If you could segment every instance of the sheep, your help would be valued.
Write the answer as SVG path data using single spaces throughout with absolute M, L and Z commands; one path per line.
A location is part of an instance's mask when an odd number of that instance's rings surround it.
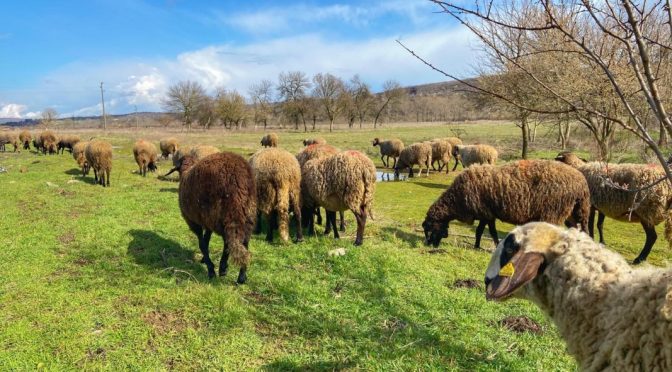
M 573 166 L 580 171 L 587 180 L 591 195 L 591 202 L 593 209 L 589 223 L 589 234 L 593 237 L 593 225 L 595 210 L 599 211 L 597 225 L 600 236 L 600 242 L 604 244 L 603 231 L 603 224 L 605 216 L 618 220 L 628 222 L 640 222 L 646 234 L 645 244 L 639 254 L 632 263 L 637 264 L 645 261 L 657 239 L 656 226 L 665 220 L 665 239 L 672 244 L 672 214 L 669 209 L 672 204 L 672 188 L 668 182 L 661 182 L 641 193 L 622 189 L 636 190 L 652 184 L 666 175 L 660 166 L 641 164 L 608 164 L 597 162 L 586 162 L 570 152 L 561 152 L 555 159 Z M 619 185 L 623 188 L 614 187 L 614 184 Z
M 173 155 L 172 160 L 174 168 L 179 166 L 181 158 L 185 156 L 186 155 L 190 154 L 192 147 L 190 146 L 185 146 L 178 148 Z
M 389 168 L 389 158 L 392 157 L 394 161 L 393 168 L 395 168 L 399 157 L 404 148 L 404 145 L 402 141 L 398 139 L 393 139 L 381 141 L 379 138 L 374 138 L 372 142 L 372 146 L 379 146 L 380 148 L 381 160 L 385 168 Z
M 304 206 L 304 211 L 308 211 L 310 226 L 308 231 L 314 231 L 312 214 L 316 206 L 323 206 L 326 211 L 326 223 L 328 228 L 331 223 L 335 238 L 340 238 L 336 226 L 335 211 L 351 210 L 355 216 L 357 223 L 357 231 L 354 245 L 362 245 L 367 215 L 371 215 L 371 211 L 376 183 L 376 168 L 372 161 L 362 153 L 357 151 L 347 151 L 335 155 L 319 159 L 314 159 L 305 163 L 302 172 L 302 202 Z
M 274 148 L 258 150 L 251 158 L 249 162 L 253 170 L 257 192 L 257 207 L 260 213 L 266 216 L 268 227 L 266 240 L 271 243 L 273 239 L 273 229 L 277 222 L 280 238 L 284 241 L 289 241 L 289 212 L 292 207 L 296 221 L 296 242 L 303 242 L 301 218 L 301 168 L 296 158 L 290 153 L 285 150 Z M 259 219 L 257 226 L 260 230 L 261 226 Z
M 76 135 L 66 135 L 60 137 L 57 144 L 57 152 L 64 153 L 65 149 L 67 148 L 72 154 L 73 146 L 77 143 L 81 141 L 80 137 Z
M 40 147 L 44 155 L 48 152 L 50 154 L 58 154 L 58 138 L 55 133 L 49 130 L 46 130 L 39 134 L 40 143 Z
M 179 149 L 179 144 L 176 138 L 171 137 L 169 138 L 161 139 L 159 147 L 162 155 L 161 155 L 164 159 L 168 159 L 169 155 L 174 157 L 175 152 Z
M 522 160 L 499 167 L 487 165 L 469 167 L 457 176 L 451 185 L 429 209 L 422 225 L 425 237 L 425 244 L 438 247 L 441 239 L 448 236 L 448 223 L 455 219 L 471 225 L 475 220 L 480 220 L 476 231 L 474 248 L 480 248 L 480 241 L 486 224 L 494 241 L 499 243 L 495 223 L 496 219 L 513 224 L 521 224 L 533 221 L 543 221 L 558 224 L 565 223 L 573 226 L 580 225 L 582 230 L 586 230 L 590 211 L 590 194 L 585 177 L 574 168 L 558 162 L 547 160 Z
M 181 159 L 185 156 L 189 155 L 196 161 L 215 153 L 219 153 L 221 151 L 219 149 L 213 146 L 207 145 L 198 145 L 194 146 L 190 146 L 180 147 L 175 153 L 172 159 L 174 167 L 171 171 L 163 176 L 166 177 L 174 172 L 179 170 L 179 164 L 181 164 Z
M 197 236 L 203 259 L 208 271 L 208 276 L 212 279 L 215 275 L 214 265 L 209 256 L 209 242 L 213 231 L 224 238 L 224 248 L 219 267 L 219 277 L 227 274 L 229 255 L 233 263 L 241 268 L 236 283 L 244 284 L 247 277 L 247 268 L 250 260 L 249 243 L 256 216 L 256 189 L 252 169 L 246 160 L 240 156 L 229 152 L 214 153 L 199 161 L 190 155 L 184 156 L 179 162 L 180 181 L 178 195 L 181 214 L 192 232 Z
M 436 170 L 435 165 L 434 167 L 435 161 L 439 166 L 438 170 L 440 173 L 445 166 L 446 168 L 446 173 L 449 173 L 450 169 L 449 164 L 451 158 L 452 148 L 451 143 L 445 140 L 441 139 L 436 139 L 429 142 L 432 148 L 432 154 L 431 163 L 432 169 Z
M 303 145 L 306 146 L 318 144 L 323 145 L 327 143 L 325 139 L 320 137 L 316 137 L 318 138 L 308 139 L 304 139 L 303 141 Z
M 33 145 L 37 152 L 43 151 L 43 146 L 41 134 L 42 133 L 38 134 L 33 138 Z
M 16 133 L 10 132 L 3 132 L 5 133 L 0 133 L 0 150 L 4 152 L 5 151 L 5 145 L 10 143 L 13 147 L 13 151 L 16 152 L 20 152 L 20 143 L 19 138 Z
M 452 155 L 456 158 L 456 162 L 453 171 L 457 169 L 458 162 L 462 163 L 463 168 L 467 168 L 474 164 L 486 164 L 495 165 L 498 157 L 498 151 L 493 147 L 488 145 L 478 144 L 476 145 L 454 145 L 452 151 Z
M 504 300 L 510 297 L 526 299 L 534 303 L 552 319 L 567 346 L 567 350 L 576 360 L 582 371 L 664 371 L 672 369 L 672 291 L 672 269 L 651 268 L 633 269 L 619 254 L 602 248 L 587 235 L 574 229 L 566 230 L 546 223 L 536 222 L 517 227 L 496 247 L 485 275 L 486 295 L 487 300 Z
M 302 170 L 307 161 L 314 159 L 322 158 L 337 154 L 339 150 L 328 144 L 312 144 L 314 145 L 309 145 L 300 151 L 296 156 Z M 344 233 L 346 226 L 344 215 L 344 211 L 339 211 L 340 219 L 340 225 L 339 230 Z M 313 213 L 317 216 L 317 225 L 322 225 L 322 218 L 319 207 L 316 207 Z M 312 226 L 311 222 L 306 218 L 304 213 L 302 222 L 303 220 L 304 227 Z M 332 225 L 328 225 L 325 233 L 329 233 Z M 309 231 L 310 235 L 314 233 L 313 231 Z M 312 219 L 312 214 L 310 218 Z
M 30 143 L 32 139 L 32 136 L 30 132 L 26 130 L 23 130 L 19 135 L 20 142 L 23 144 L 23 149 L 25 150 L 29 150 L 30 148 Z
M 81 169 L 82 171 L 82 176 L 88 175 L 90 169 L 89 164 L 86 159 L 85 152 L 89 142 L 80 141 L 73 146 L 72 155 L 75 160 Z
M 261 145 L 264 147 L 277 147 L 278 145 L 278 135 L 274 133 L 272 133 L 265 135 L 261 140 Z
M 400 154 L 398 160 L 395 164 L 394 169 L 395 178 L 398 178 L 401 171 L 407 168 L 409 169 L 409 178 L 413 178 L 413 165 L 418 164 L 421 176 L 422 174 L 423 165 L 426 170 L 428 176 L 432 155 L 432 148 L 430 144 L 422 142 L 424 143 L 415 143 L 403 149 Z
M 156 164 L 157 160 L 157 151 L 156 147 L 153 143 L 143 140 L 138 140 L 134 145 L 133 150 L 133 154 L 136 162 L 139 168 L 139 172 L 142 176 L 146 177 L 148 171 L 155 172 L 157 168 Z
M 91 168 L 94 170 L 94 177 L 96 182 L 104 187 L 110 187 L 110 175 L 112 167 L 112 146 L 107 142 L 100 140 L 91 140 L 85 150 L 85 154 L 86 160 Z

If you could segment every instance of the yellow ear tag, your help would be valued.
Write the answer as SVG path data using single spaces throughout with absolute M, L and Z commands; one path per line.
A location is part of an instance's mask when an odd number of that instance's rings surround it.
M 498 274 L 500 276 L 506 277 L 510 277 L 514 275 L 515 271 L 515 269 L 512 263 L 510 262 L 503 267 L 501 269 Z

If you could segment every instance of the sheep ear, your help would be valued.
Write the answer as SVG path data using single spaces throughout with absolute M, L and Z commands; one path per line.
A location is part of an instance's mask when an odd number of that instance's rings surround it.
M 498 274 L 489 284 L 486 290 L 486 299 L 491 300 L 500 300 L 509 296 L 519 288 L 536 278 L 540 272 L 540 268 L 544 262 L 544 255 L 538 252 L 524 252 L 520 249 L 505 266 L 504 265 Z

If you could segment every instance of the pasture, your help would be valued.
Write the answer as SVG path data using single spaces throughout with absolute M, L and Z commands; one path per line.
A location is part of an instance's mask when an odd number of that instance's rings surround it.
M 428 207 L 443 192 L 457 172 L 418 177 L 406 181 L 377 183 L 374 208 L 375 220 L 368 222 L 363 246 L 353 247 L 355 221 L 347 211 L 348 228 L 339 241 L 325 236 L 309 237 L 302 244 L 265 243 L 263 235 L 255 235 L 250 245 L 252 256 L 247 285 L 235 286 L 235 269 L 227 277 L 208 280 L 196 239 L 181 218 L 177 200 L 177 181 L 139 176 L 130 147 L 140 137 L 158 143 L 159 137 L 176 136 L 183 144 L 208 144 L 249 157 L 258 148 L 263 131 L 227 132 L 164 133 L 143 131 L 76 132 L 84 139 L 94 136 L 111 142 L 115 150 L 110 189 L 93 185 L 93 174 L 82 179 L 71 154 L 47 156 L 28 151 L 0 153 L 0 166 L 8 170 L 0 175 L 0 229 L 0 370 L 48 370 L 97 369 L 186 370 L 333 370 L 573 370 L 575 365 L 554 328 L 534 304 L 517 300 L 498 303 L 485 301 L 483 278 L 491 252 L 472 249 L 474 227 L 453 222 L 438 251 L 423 245 L 421 224 Z M 370 147 L 373 137 L 398 137 L 408 144 L 415 141 L 459 134 L 465 143 L 480 141 L 502 149 L 501 162 L 516 158 L 520 130 L 510 123 L 476 123 L 459 125 L 393 126 L 378 129 L 325 133 L 279 132 L 280 146 L 296 154 L 303 138 L 319 135 L 338 148 L 363 150 L 382 168 L 377 148 Z M 640 251 L 645 237 L 640 225 L 606 220 L 605 231 L 607 245 L 630 260 Z M 541 325 L 541 331 L 517 333 L 500 324 L 508 316 L 527 316 Z M 662 224 L 648 263 L 664 266 L 672 256 L 662 236 Z M 560 151 L 543 134 L 532 146 L 532 158 L 549 158 Z M 218 260 L 222 251 L 221 237 L 212 237 L 211 256 Z M 503 237 L 513 226 L 498 222 L 499 237 Z M 158 175 L 172 168 L 169 160 L 160 162 Z M 619 153 L 619 157 L 637 162 L 638 153 Z M 477 287 L 458 285 L 465 279 L 476 279 Z M 482 246 L 492 250 L 493 244 L 486 232 Z M 331 256 L 330 250 L 345 248 L 345 256 Z

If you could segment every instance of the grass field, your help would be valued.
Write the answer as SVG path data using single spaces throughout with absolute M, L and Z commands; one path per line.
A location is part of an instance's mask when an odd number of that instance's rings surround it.
M 136 137 L 158 140 L 163 133 L 135 132 L 86 133 L 110 140 L 116 148 L 110 189 L 92 185 L 93 177 L 81 178 L 70 155 L 44 156 L 29 152 L 0 154 L 0 165 L 8 170 L 0 175 L 0 234 L 3 240 L 0 265 L 0 370 L 72 370 L 76 369 L 189 370 L 215 369 L 310 370 L 572 370 L 576 367 L 553 326 L 533 304 L 516 300 L 500 303 L 486 302 L 483 288 L 455 288 L 457 279 L 475 279 L 481 284 L 490 253 L 472 249 L 474 227 L 454 223 L 438 254 L 423 246 L 419 228 L 427 209 L 456 175 L 435 174 L 407 181 L 378 183 L 374 208 L 376 219 L 369 222 L 363 247 L 353 247 L 355 222 L 348 214 L 348 230 L 339 241 L 324 236 L 311 237 L 301 244 L 266 243 L 260 234 L 250 244 L 253 255 L 247 285 L 235 286 L 235 269 L 227 277 L 209 281 L 195 239 L 181 218 L 177 202 L 177 182 L 139 176 L 130 149 Z M 398 136 L 406 142 L 448 136 L 457 127 L 466 142 L 484 141 L 504 149 L 503 159 L 515 158 L 519 131 L 511 124 L 483 123 L 457 126 L 415 126 L 320 134 L 338 148 L 364 150 L 381 166 L 369 141 L 374 137 Z M 259 148 L 260 133 L 197 132 L 192 134 L 172 133 L 184 143 L 206 143 L 247 156 Z M 645 242 L 641 226 L 606 220 L 605 232 L 608 245 L 631 260 Z M 526 315 L 542 325 L 542 333 L 514 333 L 498 323 L 508 315 Z M 672 256 L 661 238 L 652 251 L 649 262 L 663 266 Z M 305 133 L 280 133 L 282 147 L 297 152 Z M 543 139 L 533 146 L 533 157 L 549 157 L 558 151 Z M 221 239 L 217 236 L 211 243 L 213 259 L 221 257 Z M 345 257 L 331 257 L 327 252 L 336 248 L 346 248 Z M 498 223 L 501 237 L 512 227 Z M 158 172 L 164 173 L 171 167 L 163 161 Z M 483 246 L 492 249 L 492 241 L 485 240 Z

